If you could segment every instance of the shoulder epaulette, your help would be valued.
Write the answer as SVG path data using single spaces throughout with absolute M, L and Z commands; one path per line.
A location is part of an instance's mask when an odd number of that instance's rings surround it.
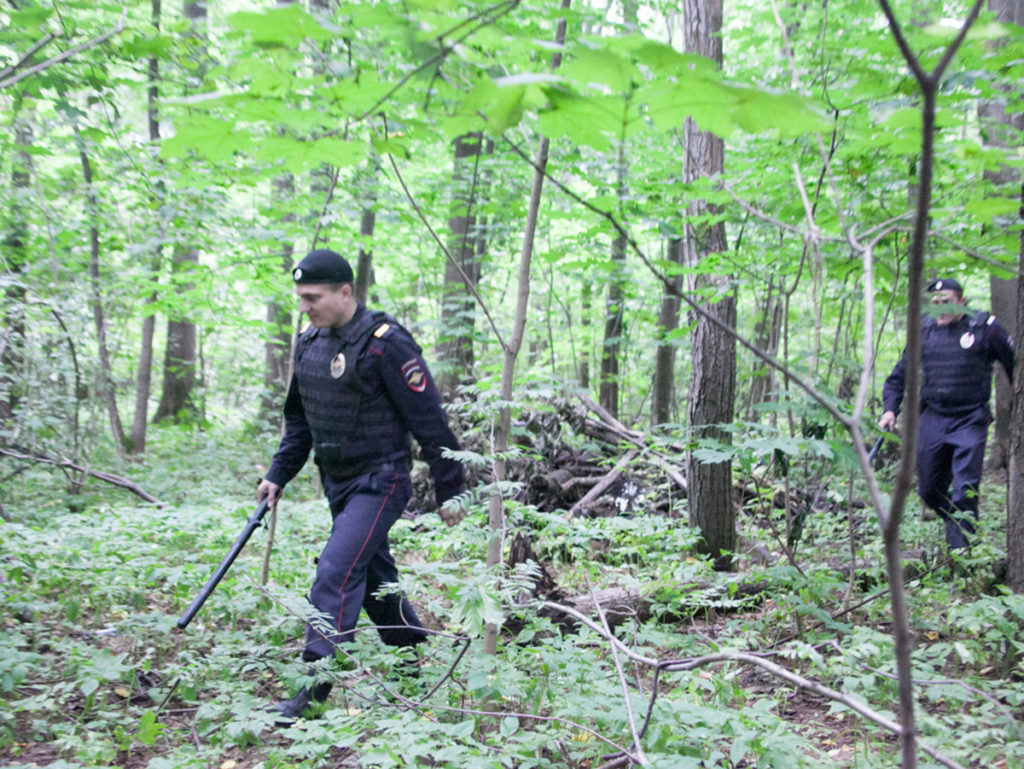
M 373 333 L 374 338 L 382 338 L 388 333 L 392 326 L 388 323 L 382 323 Z

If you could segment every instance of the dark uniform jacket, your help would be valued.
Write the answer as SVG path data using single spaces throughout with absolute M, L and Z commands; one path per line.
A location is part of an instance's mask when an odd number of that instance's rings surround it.
M 296 349 L 293 372 L 284 408 L 286 432 L 265 478 L 282 487 L 300 470 L 313 448 L 320 471 L 339 481 L 352 478 L 386 462 L 409 462 L 410 434 L 415 437 L 430 468 L 439 505 L 465 490 L 462 464 L 441 456 L 444 448 L 459 450 L 459 443 L 450 428 L 436 387 L 420 354 L 421 350 L 406 330 L 384 313 L 372 312 L 360 305 L 351 321 L 339 329 L 310 329 L 300 337 Z
M 956 323 L 941 326 L 932 318 L 925 318 L 922 327 L 922 407 L 947 415 L 964 414 L 989 403 L 993 362 L 998 360 L 1012 380 L 1014 354 L 1012 343 L 1005 329 L 988 312 L 967 313 Z M 898 414 L 904 395 L 906 364 L 906 352 L 885 382 L 883 390 L 884 409 Z

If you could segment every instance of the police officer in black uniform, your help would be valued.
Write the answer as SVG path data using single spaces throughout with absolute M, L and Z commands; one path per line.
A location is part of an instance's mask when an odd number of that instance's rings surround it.
M 398 582 L 398 572 L 388 544 L 389 529 L 400 517 L 410 497 L 410 434 L 418 440 L 432 476 L 443 520 L 454 526 L 464 514 L 461 508 L 444 507 L 444 503 L 465 490 L 462 464 L 442 457 L 443 449 L 459 450 L 458 442 L 451 430 L 437 390 L 418 347 L 408 332 L 386 314 L 367 310 L 353 295 L 353 272 L 348 262 L 331 249 L 311 251 L 292 272 L 301 311 L 307 315 L 311 327 L 299 337 L 295 353 L 294 369 L 284 407 L 286 430 L 272 464 L 257 490 L 257 500 L 279 498 L 285 485 L 299 472 L 313 449 L 333 519 L 330 536 L 320 555 L 310 597 L 313 606 L 331 619 L 331 630 L 307 626 L 303 660 L 312 661 L 333 655 L 336 645 L 351 640 L 361 608 L 365 608 L 385 645 L 410 647 L 427 638 L 411 604 L 400 594 L 376 595 L 383 584 Z M 282 725 L 299 717 L 314 702 L 323 701 L 331 690 L 329 681 L 301 688 L 295 696 L 272 707 Z
M 991 417 L 989 406 L 993 362 L 997 360 L 1012 379 L 1014 357 L 1012 343 L 1006 330 L 987 312 L 966 312 L 966 301 L 958 280 L 945 278 L 933 281 L 927 288 L 933 305 L 945 305 L 938 317 L 926 317 L 922 324 L 922 362 L 921 411 L 917 450 L 918 491 L 921 499 L 945 521 L 946 542 L 950 549 L 967 548 L 978 516 L 978 491 L 982 474 L 984 446 Z M 883 390 L 884 412 L 877 425 L 884 430 L 892 430 L 904 396 L 906 358 L 905 353 L 885 382 Z

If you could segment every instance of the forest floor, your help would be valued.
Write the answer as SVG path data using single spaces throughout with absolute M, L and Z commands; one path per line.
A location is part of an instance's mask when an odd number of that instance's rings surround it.
M 518 425 L 525 453 L 512 462 L 515 500 L 509 502 L 506 577 L 498 581 L 485 568 L 487 463 L 470 471 L 483 490 L 467 500 L 468 519 L 449 530 L 430 509 L 429 484 L 419 467 L 408 515 L 392 529 L 392 549 L 401 566 L 403 588 L 435 634 L 423 652 L 420 678 L 396 679 L 397 662 L 371 631 L 358 633 L 350 661 L 325 671 L 337 684 L 321 717 L 276 730 L 260 707 L 291 692 L 309 672 L 297 662 L 311 568 L 328 517 L 311 473 L 296 478 L 278 514 L 266 586 L 260 576 L 269 531 L 259 531 L 191 627 L 181 632 L 173 624 L 233 540 L 251 508 L 250 469 L 275 438 L 166 432 L 152 450 L 165 458 L 146 467 L 117 467 L 163 501 L 164 507 L 132 502 L 124 490 L 92 482 L 77 496 L 61 491 L 52 468 L 31 466 L 4 498 L 7 520 L 0 521 L 0 765 L 68 769 L 117 766 L 142 769 L 313 767 L 617 767 L 637 763 L 672 768 L 880 767 L 898 764 L 897 737 L 853 710 L 858 705 L 885 720 L 894 718 L 896 698 L 890 617 L 877 527 L 856 486 L 821 472 L 825 462 L 794 461 L 785 484 L 757 465 L 737 474 L 735 500 L 740 541 L 733 573 L 717 573 L 694 551 L 697 534 L 688 527 L 677 452 L 669 443 L 626 434 L 593 412 L 554 409 Z M 993 568 L 1003 556 L 1002 522 L 986 514 L 971 555 L 952 565 L 943 557 L 939 522 L 923 519 L 915 507 L 903 522 L 920 736 L 948 767 L 1024 769 L 1024 599 L 1003 589 Z M 482 654 L 482 627 L 496 620 L 503 625 L 498 655 Z M 992 476 L 981 490 L 986 511 L 1005 504 L 999 479 Z M 921 752 L 921 767 L 940 765 Z M 465 445 L 484 453 L 471 435 Z

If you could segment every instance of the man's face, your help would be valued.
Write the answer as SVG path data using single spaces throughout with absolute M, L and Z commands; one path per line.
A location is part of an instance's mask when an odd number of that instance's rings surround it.
M 305 313 L 312 325 L 318 328 L 338 327 L 348 322 L 355 313 L 356 307 L 351 284 L 296 284 L 296 294 L 299 299 L 300 312 Z
M 967 302 L 964 297 L 960 295 L 955 291 L 950 289 L 943 289 L 931 293 L 930 302 L 933 305 L 963 305 Z M 962 317 L 963 312 L 943 312 L 938 317 L 936 322 L 940 325 L 948 325 L 957 321 Z

